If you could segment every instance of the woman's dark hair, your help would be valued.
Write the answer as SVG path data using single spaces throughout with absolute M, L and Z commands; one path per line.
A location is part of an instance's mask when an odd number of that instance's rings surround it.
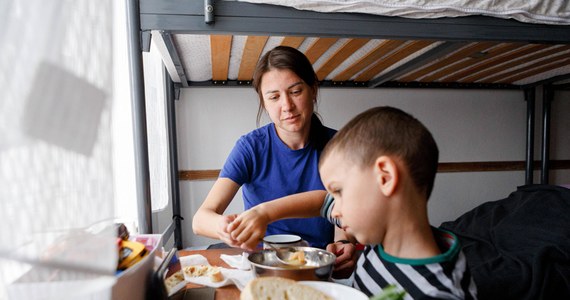
M 318 90 L 318 78 L 313 68 L 311 63 L 303 53 L 294 48 L 286 46 L 277 46 L 263 55 L 258 62 L 254 71 L 252 84 L 258 95 L 259 99 L 259 104 L 257 116 L 257 125 L 258 127 L 264 108 L 263 96 L 261 90 L 262 77 L 266 73 L 274 69 L 289 70 L 293 72 L 315 91 L 315 95 Z M 321 122 L 317 113 L 313 113 L 311 120 L 311 128 L 309 138 L 313 145 L 319 152 L 323 149 L 329 138 L 325 129 Z

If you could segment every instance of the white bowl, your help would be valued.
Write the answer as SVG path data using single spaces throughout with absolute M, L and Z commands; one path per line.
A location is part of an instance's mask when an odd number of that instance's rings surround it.
M 309 246 L 301 237 L 297 235 L 285 234 L 278 234 L 266 236 L 263 240 L 264 243 L 263 248 L 267 249 L 270 248 L 267 244 L 270 244 L 277 248 L 283 247 L 300 246 Z

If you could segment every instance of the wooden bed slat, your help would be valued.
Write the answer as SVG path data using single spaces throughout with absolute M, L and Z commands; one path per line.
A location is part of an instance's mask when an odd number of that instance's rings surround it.
M 281 43 L 282 46 L 287 46 L 295 48 L 298 48 L 302 43 L 305 39 L 304 37 L 299 37 L 287 36 L 285 37 L 284 37 Z
M 544 50 L 537 49 L 544 46 L 544 45 L 536 45 L 531 48 L 535 48 L 539 52 L 534 51 L 530 52 L 533 54 L 523 53 L 527 51 L 521 51 L 521 55 L 516 56 L 511 60 L 507 62 L 474 75 L 464 79 L 465 80 L 471 80 L 467 82 L 480 81 L 487 82 L 487 77 L 494 75 L 527 62 L 542 58 L 543 57 L 552 55 L 558 52 L 561 47 L 552 46 L 547 48 Z M 570 46 L 562 46 L 568 49 L 570 49 Z
M 449 79 L 449 75 L 451 75 L 461 71 L 465 72 L 465 70 L 484 61 L 488 58 L 490 58 L 504 52 L 504 49 L 499 49 L 498 53 L 492 52 L 498 48 L 502 46 L 500 45 L 484 52 L 483 56 L 477 57 L 468 57 L 448 67 L 439 70 L 433 73 L 422 78 L 421 82 L 453 82 L 453 80 Z M 506 48 L 512 50 L 517 46 L 509 45 L 511 46 Z
M 450 55 L 431 64 L 417 71 L 411 73 L 399 79 L 402 81 L 407 82 L 416 81 L 422 77 L 441 68 L 444 68 L 475 53 L 483 51 L 497 44 L 493 42 L 482 42 L 478 43 L 472 43 Z
M 211 51 L 212 75 L 212 80 L 227 80 L 230 60 L 230 56 L 232 39 L 232 35 L 210 35 Z
M 333 78 L 333 81 L 344 81 L 348 80 L 355 74 L 369 66 L 376 61 L 394 50 L 406 42 L 402 40 L 383 40 L 380 44 L 367 54 L 359 60 L 354 63 L 346 69 Z
M 525 63 L 529 61 L 535 61 L 534 63 L 527 65 L 523 67 L 514 69 L 510 71 L 499 73 L 493 76 L 486 78 L 480 81 L 485 83 L 494 82 L 513 82 L 507 79 L 522 72 L 526 72 L 532 69 L 537 68 L 542 68 L 544 65 L 563 60 L 569 57 L 569 53 L 563 53 L 556 55 L 548 57 L 550 58 L 539 60 L 531 60 L 526 57 L 521 58 L 522 61 L 521 64 Z
M 252 80 L 254 70 L 263 49 L 269 37 L 267 36 L 248 36 L 246 41 L 238 74 L 238 80 Z
M 313 43 L 308 49 L 305 54 L 311 63 L 314 64 L 328 49 L 338 41 L 338 38 L 317 38 Z
M 552 59 L 552 61 L 549 59 L 545 60 L 551 62 L 546 62 L 542 61 L 532 65 L 534 67 L 524 72 L 520 72 L 503 80 L 497 81 L 500 83 L 512 83 L 529 77 L 543 73 L 556 68 L 563 67 L 570 64 L 570 58 L 568 54 L 558 56 L 558 59 Z
M 409 43 L 401 48 L 383 59 L 379 60 L 372 66 L 356 77 L 355 81 L 368 81 L 381 72 L 391 66 L 397 63 L 402 59 L 432 44 L 434 41 L 421 40 L 423 41 L 414 41 Z
M 465 69 L 450 76 L 445 77 L 445 81 L 452 82 L 456 82 L 463 78 L 471 75 L 481 71 L 485 69 L 499 64 L 505 61 L 505 53 L 512 53 L 512 51 L 517 51 L 522 50 L 527 48 L 527 45 L 516 43 L 506 43 L 498 46 L 490 50 L 484 58 L 482 62 Z
M 454 52 L 464 47 L 467 43 L 463 42 L 443 42 L 438 44 L 426 51 L 389 71 L 386 72 L 373 79 L 368 82 L 368 87 L 376 87 L 389 81 L 393 81 L 398 78 L 416 70 L 416 69 L 432 62 L 438 58 Z
M 333 54 L 316 72 L 317 76 L 319 80 L 324 80 L 328 74 L 329 74 L 339 65 L 346 59 L 363 46 L 371 40 L 369 39 L 364 39 L 360 38 L 358 39 L 351 39 Z

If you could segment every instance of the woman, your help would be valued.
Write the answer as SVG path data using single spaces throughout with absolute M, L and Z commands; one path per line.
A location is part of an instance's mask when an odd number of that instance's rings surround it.
M 261 203 L 293 194 L 309 191 L 319 191 L 323 198 L 325 193 L 318 171 L 318 161 L 321 150 L 336 131 L 323 126 L 314 112 L 318 91 L 318 79 L 308 59 L 299 51 L 291 47 L 279 46 L 262 56 L 254 71 L 253 85 L 259 97 L 258 123 L 263 110 L 267 112 L 272 122 L 241 137 L 231 152 L 222 169 L 219 177 L 193 219 L 193 229 L 195 234 L 219 239 L 231 246 L 239 246 L 238 242 L 231 237 L 227 230 L 228 226 L 238 215 L 222 215 L 242 185 L 244 208 L 247 210 Z M 295 234 L 300 236 L 312 246 L 323 248 L 333 240 L 334 230 L 332 225 L 322 217 L 305 219 L 289 219 L 276 221 L 268 225 L 266 234 Z

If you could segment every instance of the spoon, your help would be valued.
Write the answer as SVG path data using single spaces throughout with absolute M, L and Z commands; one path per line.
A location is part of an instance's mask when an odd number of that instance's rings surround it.
M 284 252 L 291 252 L 290 249 L 292 248 L 278 248 L 273 245 L 270 243 L 266 243 L 271 249 L 275 251 L 275 255 L 278 261 L 284 264 L 288 265 L 297 266 L 304 265 L 305 263 L 304 261 L 302 262 L 298 260 L 291 260 L 289 259 L 291 255 L 288 255 Z

